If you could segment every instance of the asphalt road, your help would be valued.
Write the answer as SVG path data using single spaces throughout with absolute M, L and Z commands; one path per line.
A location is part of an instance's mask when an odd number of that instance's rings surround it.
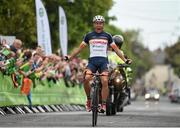
M 180 127 L 180 104 L 171 104 L 167 98 L 163 98 L 158 102 L 147 102 L 142 98 L 140 98 L 136 101 L 132 102 L 132 104 L 126 107 L 122 113 L 119 113 L 115 116 L 105 116 L 104 114 L 100 114 L 98 118 L 98 127 Z M 46 113 L 32 114 L 28 114 L 20 115 L 22 114 L 12 115 L 0 116 L 0 127 L 91 127 L 91 113 L 90 113 L 82 111 L 80 112 L 60 112 Z

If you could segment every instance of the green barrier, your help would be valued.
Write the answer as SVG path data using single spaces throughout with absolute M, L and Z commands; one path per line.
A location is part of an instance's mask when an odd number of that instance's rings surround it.
M 53 85 L 49 86 L 47 81 L 43 83 L 45 83 L 45 85 L 40 84 L 40 82 L 38 81 L 36 81 L 36 88 L 31 88 L 32 98 L 32 104 L 35 105 L 42 105 L 61 104 L 84 104 L 86 99 L 84 91 L 84 89 L 78 86 L 67 88 L 64 84 L 63 80 L 61 79 L 55 84 L 51 84 Z M 20 93 L 20 87 L 16 88 L 14 88 L 10 77 L 8 76 L 3 76 L 1 73 L 0 75 L 0 107 L 4 106 L 21 105 L 28 105 L 28 101 L 26 96 L 21 94 Z

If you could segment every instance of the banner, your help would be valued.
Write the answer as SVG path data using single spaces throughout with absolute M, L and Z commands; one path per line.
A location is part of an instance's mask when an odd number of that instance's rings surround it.
M 37 28 L 38 44 L 40 46 L 44 49 L 46 55 L 48 55 L 52 54 L 51 42 L 50 31 L 49 27 L 49 23 L 46 11 L 41 0 L 35 0 L 36 2 L 36 14 Z
M 59 7 L 59 33 L 60 41 L 61 51 L 63 56 L 67 55 L 67 46 L 68 48 L 67 44 L 68 46 L 67 31 L 67 25 L 66 16 L 64 11 L 62 7 Z
M 63 79 L 59 79 L 57 84 L 53 84 L 52 86 L 49 86 L 49 84 L 47 80 L 46 81 L 45 80 L 43 85 L 37 80 L 36 79 L 36 84 L 37 84 L 36 88 L 31 88 L 32 104 L 35 105 L 44 105 L 63 104 L 84 104 L 86 100 L 86 96 L 84 90 L 85 89 L 78 87 L 81 85 L 77 85 L 74 87 L 66 87 Z M 0 86 L 0 107 L 6 106 L 21 105 L 28 105 L 27 95 L 20 94 L 21 86 L 17 88 L 14 88 L 12 81 L 10 77 L 11 76 L 3 76 L 3 75 L 0 71 L 0 82 L 2 83 Z
M 0 43 L 4 42 L 2 41 L 6 41 L 6 42 L 9 46 L 13 44 L 13 43 L 16 38 L 15 36 L 1 36 L 0 34 Z

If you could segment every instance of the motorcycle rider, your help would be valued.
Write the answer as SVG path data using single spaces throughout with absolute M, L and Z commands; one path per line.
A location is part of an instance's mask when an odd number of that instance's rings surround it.
M 118 64 L 122 64 L 125 62 L 120 58 L 118 57 L 112 48 L 109 48 L 108 53 L 108 59 L 110 64 L 112 68 L 115 68 Z M 117 46 L 121 49 L 122 45 L 124 41 L 124 38 L 120 35 L 114 35 L 113 38 L 113 40 Z M 124 57 L 124 54 L 122 50 L 121 51 L 121 52 L 123 55 Z
M 114 51 L 110 48 L 108 52 L 108 57 L 110 65 L 110 68 L 114 69 L 118 64 L 123 64 L 124 62 L 123 60 L 116 55 Z M 124 39 L 122 35 L 114 35 L 113 38 L 113 40 L 115 43 L 119 48 L 120 50 L 124 42 Z M 125 68 L 124 70 L 126 77 L 127 84 L 129 84 L 129 79 L 130 81 L 129 74 L 129 73 L 133 70 L 129 67 Z M 128 94 L 128 97 L 129 99 L 127 103 L 130 104 L 130 87 L 128 86 L 127 85 L 126 90 Z M 122 53 L 127 60 L 127 55 L 126 57 L 121 49 L 121 51 Z M 130 63 L 133 61 L 129 62 Z

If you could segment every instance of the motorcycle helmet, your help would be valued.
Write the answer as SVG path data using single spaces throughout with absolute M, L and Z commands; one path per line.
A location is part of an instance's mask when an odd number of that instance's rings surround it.
M 113 38 L 113 40 L 118 47 L 121 48 L 123 44 L 124 40 L 123 36 L 121 35 L 114 35 Z

